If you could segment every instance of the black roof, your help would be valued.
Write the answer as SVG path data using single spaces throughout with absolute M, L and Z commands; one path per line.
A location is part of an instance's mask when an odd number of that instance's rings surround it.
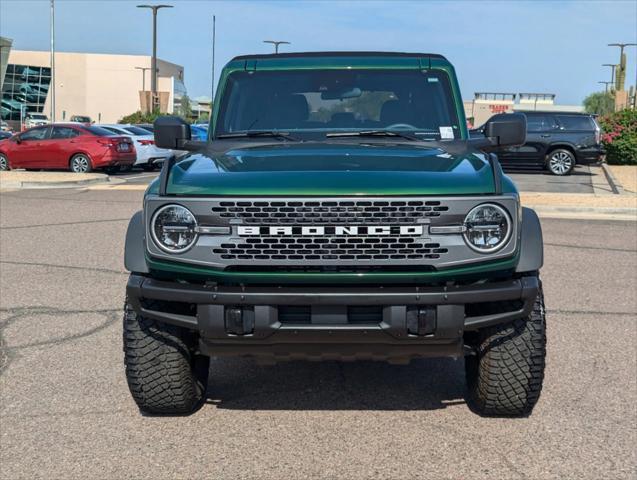
M 595 115 L 590 113 L 584 112 L 571 112 L 567 111 L 545 110 L 533 110 L 531 111 L 517 110 L 516 113 L 522 113 L 526 115 L 530 115 L 539 114 L 544 115 L 549 114 L 566 115 L 589 116 L 593 116 Z
M 233 60 L 262 59 L 289 58 L 312 57 L 380 57 L 384 56 L 391 57 L 423 57 L 440 58 L 446 60 L 444 56 L 438 54 L 422 53 L 390 52 L 376 51 L 321 51 L 317 52 L 299 52 L 263 54 L 253 54 L 234 57 Z

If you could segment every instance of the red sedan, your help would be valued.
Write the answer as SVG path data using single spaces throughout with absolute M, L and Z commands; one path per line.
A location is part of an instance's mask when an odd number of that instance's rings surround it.
M 136 159 L 135 147 L 131 139 L 124 136 L 113 136 L 112 132 L 95 126 L 76 124 L 55 124 L 35 127 L 0 142 L 0 170 L 21 168 L 30 169 L 66 169 L 78 173 L 86 173 L 96 169 L 104 169 L 111 172 L 118 170 L 122 166 L 132 166 Z

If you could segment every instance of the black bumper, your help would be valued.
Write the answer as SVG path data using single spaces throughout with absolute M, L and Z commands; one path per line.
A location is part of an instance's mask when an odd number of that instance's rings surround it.
M 581 148 L 576 151 L 576 163 L 584 165 L 594 164 L 601 161 L 606 152 L 601 145 L 585 148 Z
M 254 356 L 262 360 L 293 359 L 382 359 L 401 362 L 414 357 L 433 356 L 461 356 L 463 352 L 463 336 L 464 332 L 524 317 L 530 313 L 539 287 L 539 279 L 534 276 L 467 286 L 439 287 L 284 287 L 236 287 L 197 285 L 168 282 L 133 274 L 127 285 L 128 301 L 137 313 L 146 317 L 198 331 L 200 335 L 200 347 L 204 353 L 215 356 L 226 355 Z M 378 313 L 377 321 L 367 322 L 350 314 L 360 308 L 370 308 Z M 294 315 L 283 314 L 295 308 L 309 312 L 302 322 L 296 322 Z

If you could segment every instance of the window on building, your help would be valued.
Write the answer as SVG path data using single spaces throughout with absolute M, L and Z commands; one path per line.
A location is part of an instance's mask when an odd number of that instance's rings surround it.
M 18 121 L 30 113 L 42 113 L 44 108 L 51 81 L 51 69 L 48 67 L 41 67 L 22 65 L 9 64 L 7 67 L 4 82 L 2 86 L 2 101 L 0 113 L 3 120 L 11 120 Z

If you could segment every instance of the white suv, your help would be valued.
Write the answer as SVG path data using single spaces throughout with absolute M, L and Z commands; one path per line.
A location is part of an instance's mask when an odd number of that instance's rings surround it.
M 123 124 L 102 124 L 97 126 L 113 132 L 114 135 L 124 135 L 129 137 L 133 140 L 137 154 L 137 158 L 134 166 L 139 166 L 149 171 L 160 164 L 169 157 L 173 155 L 173 151 L 168 149 L 162 149 L 155 146 L 153 133 L 133 125 Z
M 28 129 L 37 126 L 44 125 L 50 123 L 49 119 L 45 114 L 37 113 L 28 113 L 26 117 L 25 126 Z

